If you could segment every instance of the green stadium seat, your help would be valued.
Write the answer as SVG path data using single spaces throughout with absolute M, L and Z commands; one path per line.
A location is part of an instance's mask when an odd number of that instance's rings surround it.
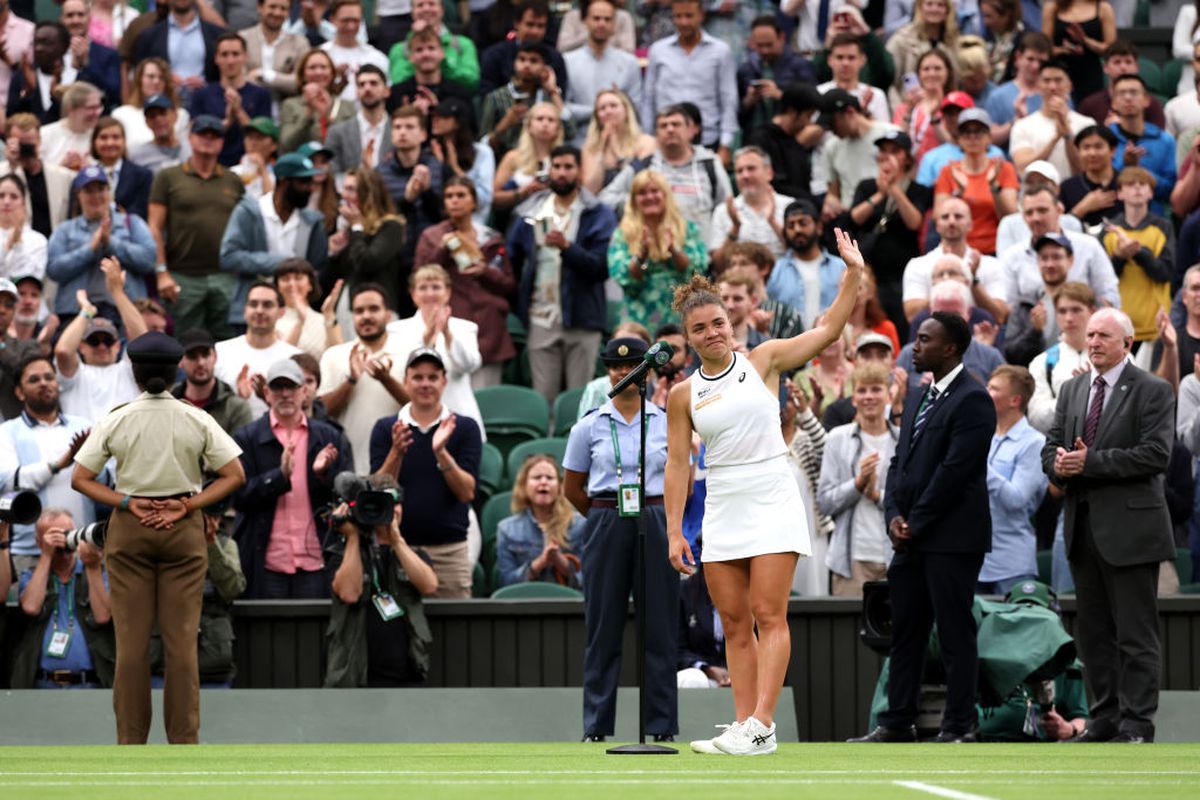
M 583 593 L 570 587 L 554 583 L 542 582 L 526 582 L 509 585 L 498 589 L 491 594 L 492 599 L 583 599 Z
M 1177 92 L 1179 83 L 1183 69 L 1187 62 L 1181 59 L 1173 59 L 1165 64 L 1162 69 L 1161 80 L 1161 85 L 1162 93 L 1168 97 L 1174 97 Z
M 517 444 L 507 456 L 507 478 L 510 484 L 516 479 L 519 470 L 526 459 L 533 455 L 547 454 L 553 456 L 561 467 L 567 440 L 561 437 L 544 437 Z
M 502 487 L 505 481 L 505 471 L 504 458 L 499 449 L 489 442 L 483 442 L 477 490 L 477 494 L 480 504 L 484 503 Z
M 1053 550 L 1040 550 L 1036 553 L 1038 572 L 1038 580 L 1047 585 L 1051 585 L 1053 554 Z
M 1194 577 L 1193 572 L 1192 556 L 1189 548 L 1177 548 L 1174 562 L 1180 584 L 1188 584 L 1192 582 Z
M 1139 75 L 1145 82 L 1151 93 L 1160 96 L 1164 95 L 1162 70 L 1157 63 L 1146 57 L 1138 57 L 1139 71 Z M 1166 94 L 1167 97 L 1174 97 L 1174 91 L 1173 90 Z
M 518 443 L 548 435 L 549 407 L 544 397 L 530 388 L 521 386 L 499 385 L 479 389 L 475 393 L 489 442 L 495 445 L 504 456 Z
M 489 582 L 486 571 L 481 562 L 477 562 L 473 570 L 472 593 L 472 598 L 485 598 L 489 597 L 491 584 Z
M 512 491 L 504 491 L 496 494 L 487 501 L 480 515 L 480 522 L 482 545 L 479 563 L 487 576 L 492 576 L 497 560 L 496 540 L 498 523 L 512 514 L 511 507 Z
M 579 407 L 585 387 L 577 387 L 560 393 L 554 402 L 552 411 L 553 421 L 553 435 L 563 437 L 567 436 L 578 417 Z

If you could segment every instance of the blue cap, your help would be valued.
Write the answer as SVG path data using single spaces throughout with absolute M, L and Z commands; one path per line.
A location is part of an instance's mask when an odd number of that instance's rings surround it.
M 154 94 L 145 100 L 143 106 L 143 111 L 148 111 L 154 109 L 172 109 L 174 106 L 170 99 L 165 94 Z
M 1067 236 L 1062 233 L 1052 232 L 1041 235 L 1034 243 L 1034 248 L 1038 253 L 1046 244 L 1053 244 L 1064 248 L 1068 253 L 1073 254 L 1073 245 Z
M 75 192 L 90 184 L 95 183 L 103 183 L 107 185 L 109 181 L 107 175 L 103 169 L 95 165 L 88 165 L 79 171 L 73 182 L 72 187 Z
M 184 355 L 184 349 L 175 339 L 164 333 L 154 331 L 145 333 L 133 340 L 127 345 L 126 352 L 131 362 L 135 364 L 146 364 L 177 365 Z
M 226 133 L 225 125 L 221 119 L 212 115 L 203 114 L 195 117 L 192 122 L 190 131 L 197 134 L 208 132 L 213 132 L 223 137 Z

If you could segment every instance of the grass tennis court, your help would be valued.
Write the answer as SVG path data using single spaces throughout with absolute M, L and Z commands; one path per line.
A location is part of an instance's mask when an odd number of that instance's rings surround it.
M 1135 800 L 1200 796 L 1200 745 L 903 745 L 783 744 L 775 756 L 744 759 L 691 755 L 684 743 L 678 756 L 607 756 L 601 744 L 307 745 L 218 745 L 187 748 L 9 747 L 0 751 L 0 796 L 15 798 L 212 798 L 286 799 L 388 797 L 439 798 L 554 798 L 560 800 L 595 798 L 784 798 L 953 798 L 957 800 L 1026 800 L 1074 798 Z

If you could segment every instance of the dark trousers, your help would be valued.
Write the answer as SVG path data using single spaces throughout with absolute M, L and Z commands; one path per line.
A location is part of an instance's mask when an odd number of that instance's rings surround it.
M 936 622 L 946 674 L 947 698 L 941 730 L 958 734 L 965 733 L 977 727 L 976 704 L 978 662 L 975 621 L 972 612 L 974 590 L 985 555 L 908 552 L 895 554 L 888 571 L 893 623 L 888 690 L 889 709 L 878 717 L 879 724 L 889 728 L 906 728 L 914 724 L 918 713 L 921 683 L 932 626 Z
M 643 601 L 637 586 L 637 518 L 622 518 L 614 509 L 592 508 L 588 515 L 582 557 L 582 566 L 587 636 L 583 679 L 584 695 L 583 726 L 585 734 L 610 736 L 614 733 L 617 693 L 630 594 L 632 590 L 640 607 Z M 645 517 L 647 525 L 647 596 L 644 607 L 647 625 L 645 690 L 647 701 L 646 735 L 678 734 L 676 661 L 679 608 L 679 578 L 669 563 L 663 506 L 647 506 Z
M 264 599 L 321 599 L 329 597 L 329 589 L 330 579 L 323 570 L 315 571 L 298 570 L 293 574 L 279 573 L 269 570 L 264 570 L 260 597 Z
M 1077 613 L 1074 633 L 1092 701 L 1089 726 L 1099 734 L 1123 732 L 1149 737 L 1154 735 L 1154 717 L 1157 709 L 1161 661 L 1157 605 L 1158 562 L 1117 568 L 1107 563 L 1096 549 L 1087 504 L 1079 503 L 1075 517 L 1075 527 L 1069 561 L 1077 597 Z

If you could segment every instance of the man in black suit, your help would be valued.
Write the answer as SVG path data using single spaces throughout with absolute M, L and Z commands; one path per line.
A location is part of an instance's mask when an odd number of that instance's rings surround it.
M 1161 660 L 1156 597 L 1159 563 L 1174 556 L 1171 524 L 1163 484 L 1173 445 L 1174 395 L 1169 383 L 1134 366 L 1128 359 L 1135 331 L 1127 314 L 1109 307 L 1095 313 L 1087 324 L 1087 348 L 1091 369 L 1066 382 L 1059 393 L 1055 417 L 1042 454 L 1044 469 L 1052 482 L 1065 489 L 1064 526 L 1065 545 L 1076 589 L 1078 614 L 1074 632 L 1092 701 L 1088 725 L 1075 742 L 1153 742 Z
M 187 93 L 197 90 L 206 84 L 219 82 L 220 76 L 215 62 L 216 42 L 223 29 L 200 18 L 196 0 L 171 0 L 169 15 L 140 33 L 134 46 L 132 64 L 137 64 L 151 56 L 157 56 L 171 63 L 175 78 Z M 204 53 L 202 64 L 186 64 L 171 61 L 168 44 L 171 27 L 179 29 L 188 37 L 199 36 L 202 41 Z
M 936 620 L 946 674 L 947 702 L 937 742 L 975 741 L 977 722 L 975 709 L 978 665 L 975 622 L 972 615 L 973 593 L 983 558 L 991 546 L 991 524 L 987 483 L 987 459 L 996 422 L 995 409 L 986 390 L 963 369 L 962 358 L 973 337 L 966 321 L 956 314 L 935 311 L 920 327 L 912 349 L 915 369 L 932 373 L 932 381 L 921 398 L 906 403 L 899 437 L 887 477 L 885 493 L 885 517 L 895 553 L 888 571 L 893 616 L 887 710 L 879 715 L 876 729 L 853 742 L 914 742 L 921 681 L 931 629 Z
M 121 70 L 120 59 L 116 50 L 89 39 L 88 32 L 91 16 L 90 3 L 86 0 L 63 0 L 60 13 L 60 20 L 70 34 L 69 46 L 63 61 L 78 70 L 78 80 L 84 80 L 100 88 L 104 95 L 105 109 L 110 111 L 121 104 Z

